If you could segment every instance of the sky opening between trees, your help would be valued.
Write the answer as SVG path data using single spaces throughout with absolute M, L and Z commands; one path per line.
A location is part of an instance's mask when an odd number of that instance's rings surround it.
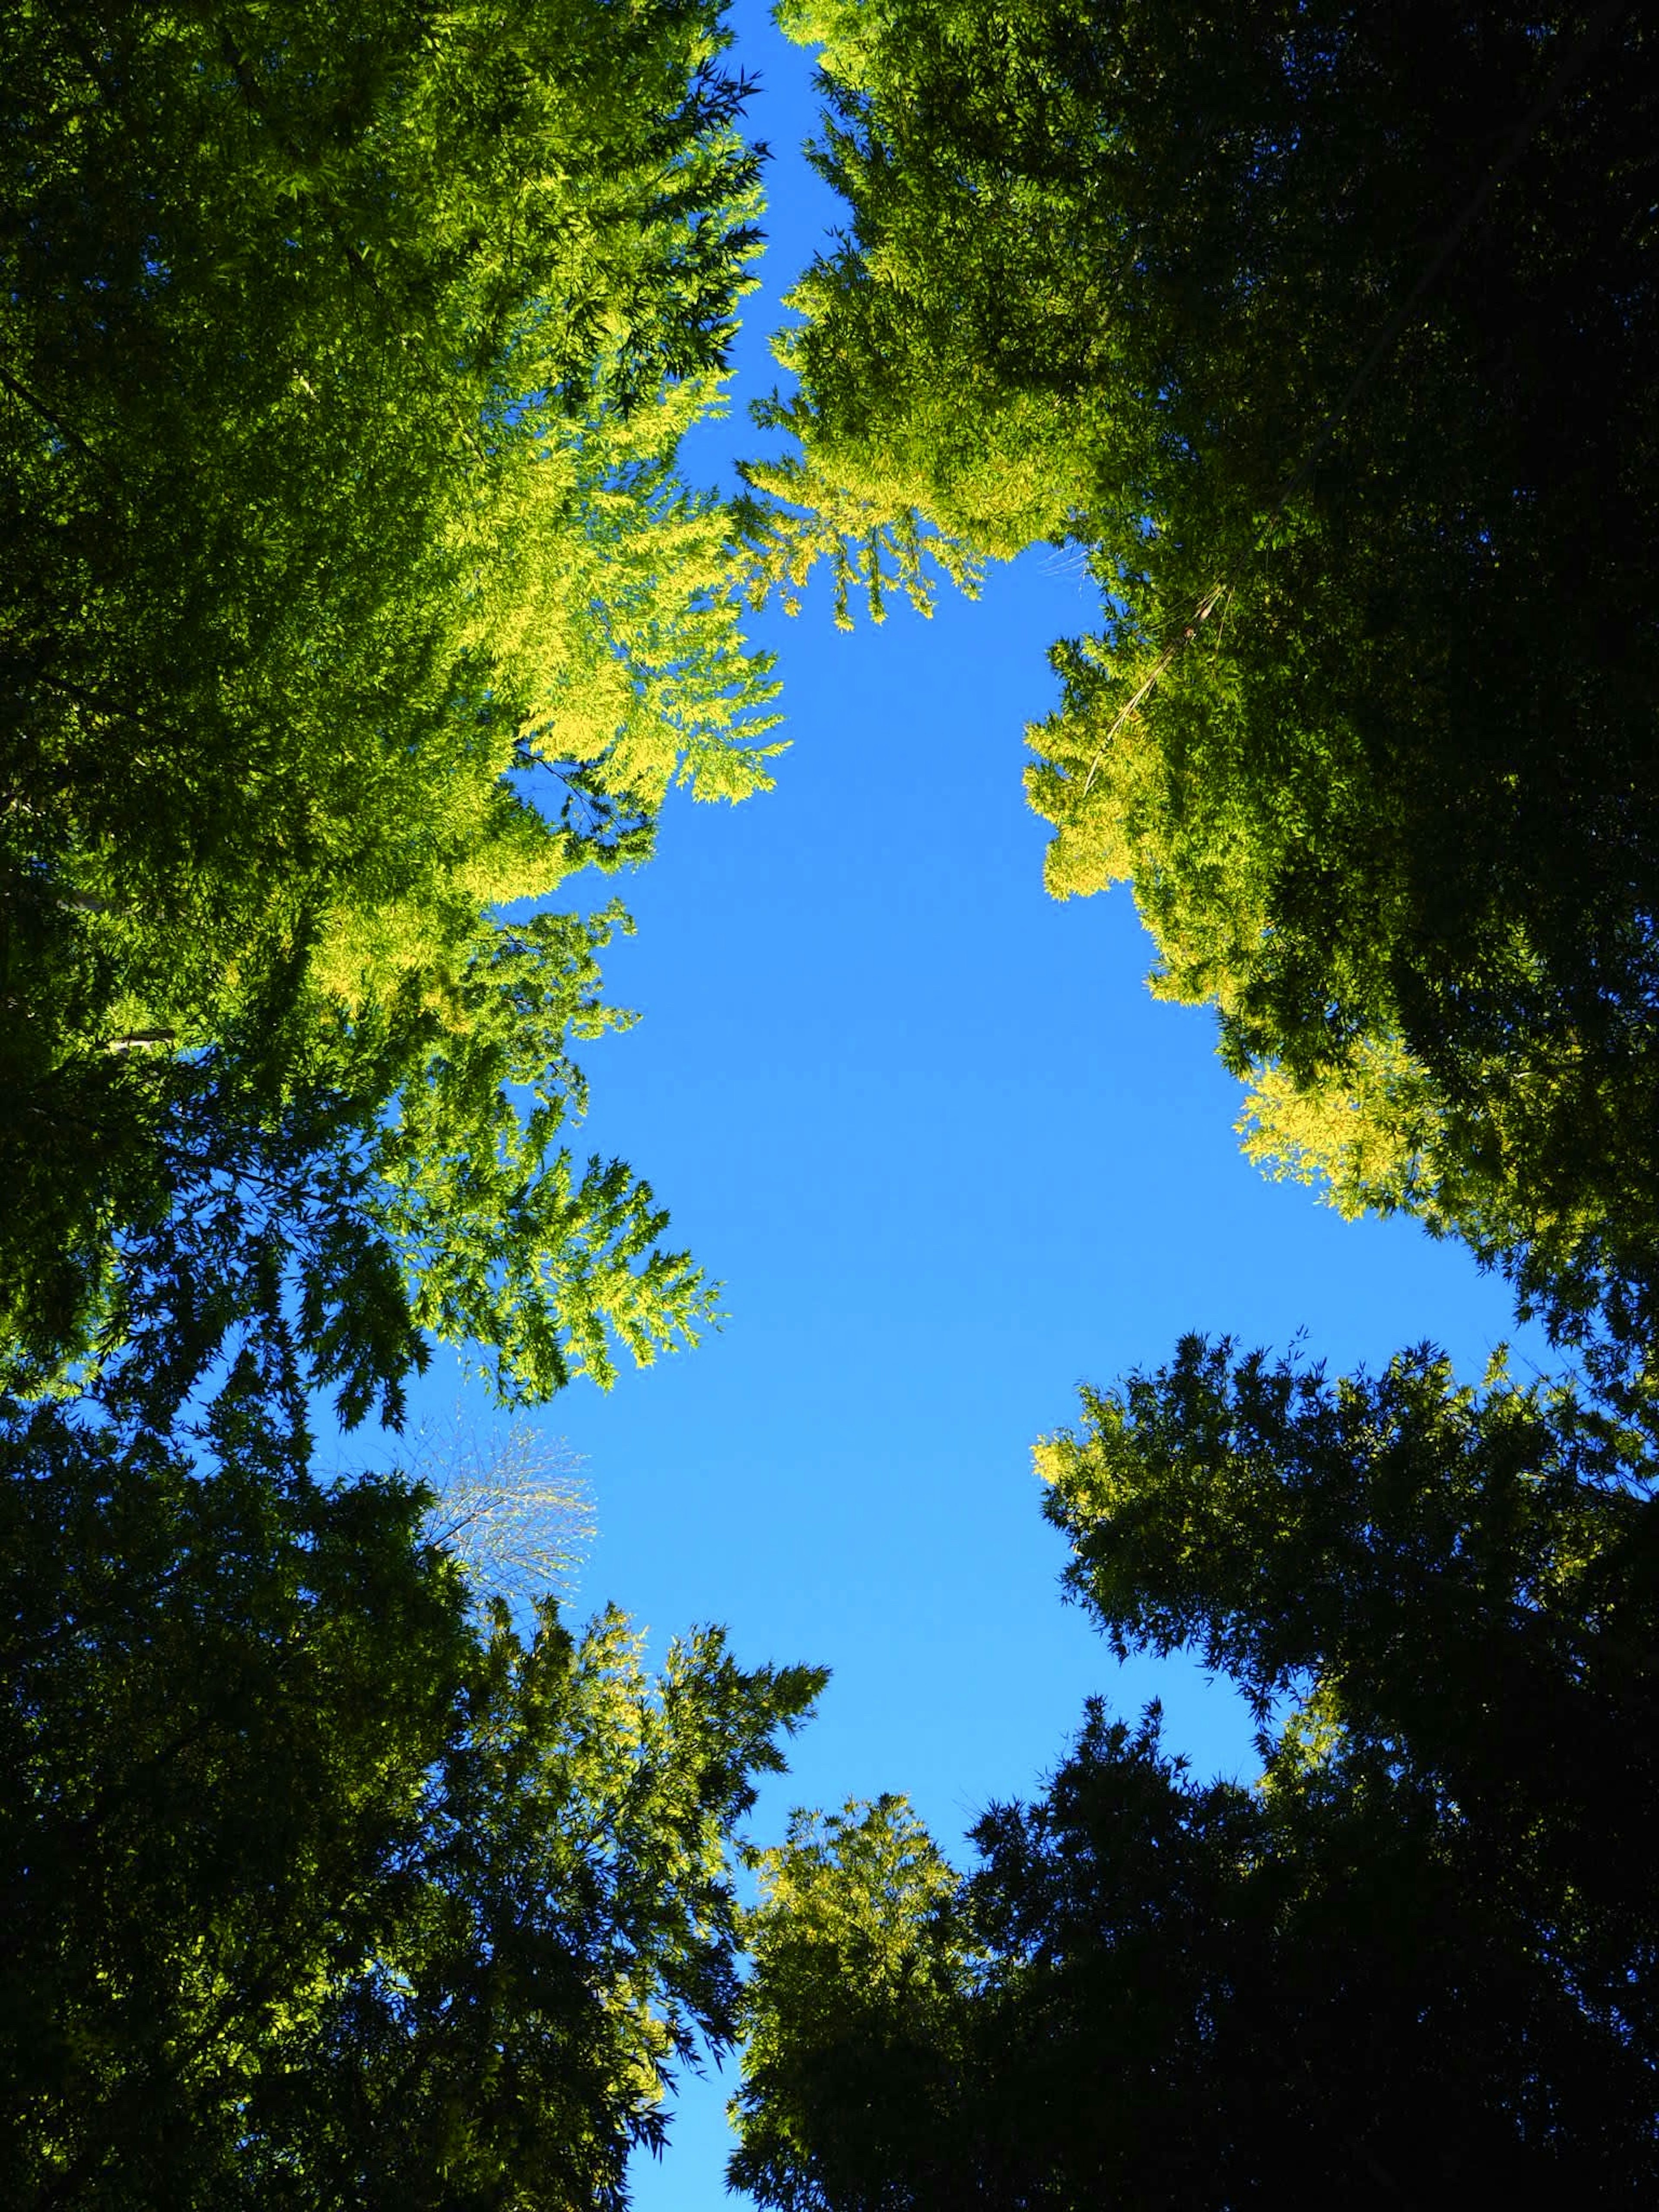
M 1655 1911 L 1641 1866 L 1656 1782 L 1659 635 L 1656 635 L 1659 69 L 1641 9 L 783 0 L 774 34 L 704 0 L 155 9 L 27 1 L 0 28 L 6 289 L 0 301 L 0 1573 L 6 1582 L 0 2161 L 19 2206 L 687 2207 L 731 2185 L 787 2212 L 1300 2202 L 1650 2202 L 1659 2180 Z M 659 1645 L 614 1606 L 566 1621 L 591 1498 L 593 1559 L 640 1618 L 721 1619 Z M 725 2052 L 732 2135 L 682 2105 L 704 2172 L 668 2154 L 672 2090 Z M 449 1391 L 505 1439 L 469 1460 L 428 1417 Z M 587 1454 L 586 1490 L 544 1442 L 556 1418 Z M 789 1753 L 797 1814 L 757 1813 Z

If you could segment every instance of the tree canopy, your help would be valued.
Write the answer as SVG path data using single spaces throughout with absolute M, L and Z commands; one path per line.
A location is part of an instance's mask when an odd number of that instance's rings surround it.
M 547 906 L 573 874 L 645 858 L 668 786 L 729 799 L 766 787 L 775 685 L 741 637 L 726 513 L 676 474 L 680 435 L 712 408 L 756 236 L 758 173 L 714 0 L 573 0 L 337 12 L 289 0 L 205 12 L 28 0 L 0 24 L 0 507 L 8 545 L 0 591 L 0 1633 L 6 1792 L 0 1808 L 0 2161 L 9 2203 L 114 2206 L 619 2206 L 629 2148 L 659 2145 L 672 2070 L 734 2033 L 736 1831 L 824 1678 L 810 1668 L 741 1669 L 714 1628 L 673 1644 L 657 1679 L 614 1607 L 575 1635 L 546 1600 L 525 1633 L 430 1534 L 431 1496 L 393 1471 L 328 1485 L 313 1470 L 313 1394 L 394 1423 L 433 1335 L 467 1346 L 506 1398 L 532 1398 L 696 1332 L 712 1297 L 634 1171 L 563 1142 L 586 1097 L 573 1046 L 629 1018 L 603 1001 L 599 957 L 627 917 L 618 905 Z
M 1218 1009 L 1224 1058 L 1249 1083 L 1248 1147 L 1354 1209 L 1410 1207 L 1498 1260 L 1566 1335 L 1603 1330 L 1639 1361 L 1659 1311 L 1654 930 L 1659 830 L 1659 636 L 1656 628 L 1653 28 L 1638 8 L 1349 5 L 982 4 L 976 0 L 798 0 L 781 19 L 820 54 L 826 124 L 815 158 L 848 205 L 848 229 L 799 282 L 780 349 L 799 392 L 773 412 L 799 432 L 801 457 L 755 479 L 816 513 L 755 522 L 780 569 L 839 538 L 843 563 L 870 574 L 884 526 L 901 581 L 907 510 L 992 556 L 1042 540 L 1080 542 L 1103 590 L 1104 629 L 1056 648 L 1066 703 L 1032 734 L 1031 803 L 1054 824 L 1048 882 L 1062 896 L 1127 879 L 1158 950 L 1154 989 Z
M 474 1601 L 455 1559 L 422 1534 L 428 1494 L 393 1474 L 319 1482 L 282 1372 L 252 1355 L 236 1363 L 197 1421 L 157 1431 L 131 1407 L 0 1408 L 0 1582 L 3 1582 L 4 1791 L 0 1830 L 5 1941 L 0 1964 L 0 2142 L 8 2202 L 20 2206 L 620 2206 L 629 2148 L 662 2141 L 661 2095 L 674 2068 L 732 2039 L 738 1990 L 732 1849 L 738 1825 L 824 1679 L 811 1668 L 739 1668 L 715 1629 L 679 1641 L 653 1681 L 637 1638 L 613 1607 L 574 1635 L 546 1601 L 528 1638 Z
M 322 1177 L 356 1190 L 357 1243 L 393 1254 L 413 1324 L 490 1343 L 507 1386 L 542 1395 L 576 1364 L 608 1373 L 607 1328 L 645 1354 L 689 1327 L 708 1302 L 683 1262 L 650 1255 L 658 1218 L 647 1188 L 615 1164 L 581 1170 L 552 1139 L 582 1095 L 566 1042 L 607 1020 L 592 990 L 607 921 L 505 920 L 584 866 L 642 858 L 669 782 L 728 799 L 765 786 L 770 680 L 739 637 L 723 512 L 674 474 L 679 434 L 711 405 L 756 235 L 757 160 L 734 127 L 743 96 L 712 0 L 552 0 L 431 12 L 389 0 L 341 27 L 336 12 L 289 0 L 201 14 L 30 3 L 0 28 L 6 284 L 0 290 L 0 494 L 9 551 L 0 583 L 0 982 L 7 1009 L 0 1060 L 0 1314 L 35 1372 L 88 1353 L 120 1325 L 120 1249 L 248 1158 L 312 1132 Z M 195 1146 L 209 1120 L 221 1147 L 210 1164 Z
M 1491 0 L 780 0 L 785 27 L 821 56 L 821 167 L 849 221 L 799 282 L 779 354 L 797 386 L 759 411 L 796 441 L 726 504 L 683 480 L 681 439 L 714 409 L 758 236 L 759 171 L 718 0 L 370 0 L 346 21 L 313 0 L 19 0 L 0 24 L 0 2170 L 19 2205 L 618 2209 L 677 2069 L 743 2042 L 732 2183 L 790 2212 L 1513 2199 L 1645 2204 L 1659 2192 L 1659 1928 L 1644 1850 L 1658 1816 L 1659 547 L 1655 30 L 1629 0 L 1514 10 Z M 1429 1347 L 1354 1377 L 1193 1338 L 1038 1447 L 1069 1589 L 1118 1654 L 1189 1652 L 1249 1703 L 1261 1776 L 1207 1779 L 1098 1699 L 1041 1794 L 985 1813 L 963 1875 L 898 1797 L 796 1819 L 769 1852 L 741 1831 L 823 1672 L 737 1665 L 716 1628 L 674 1644 L 654 1680 L 626 1617 L 489 1603 L 406 1472 L 319 1476 L 314 1407 L 395 1427 L 434 1339 L 456 1345 L 509 1404 L 696 1338 L 715 1297 L 631 1166 L 576 1152 L 584 1043 L 621 1024 L 600 963 L 629 916 L 573 880 L 646 859 L 670 787 L 732 800 L 767 787 L 775 688 L 741 610 L 831 562 L 839 619 L 1044 541 L 1085 549 L 1102 627 L 1054 648 L 1064 703 L 1031 737 L 1056 895 L 1132 884 L 1167 997 L 1215 1007 L 1251 1153 L 1354 1210 L 1408 1210 L 1462 1237 L 1588 1358 L 1580 1386 L 1461 1385 Z
M 1249 1697 L 1261 1720 L 1261 1780 L 1195 1782 L 1160 1745 L 1156 1708 L 1134 1729 L 1092 1704 L 1079 1736 L 1036 1802 L 992 1807 L 974 1831 L 977 1864 L 958 1877 L 900 1799 L 799 1820 L 765 1866 L 732 2179 L 792 2212 L 963 2203 L 1000 2207 L 1437 2202 L 1474 2189 L 1533 2202 L 1642 2203 L 1659 2179 L 1653 1973 L 1658 1936 L 1641 1841 L 1655 1817 L 1655 1515 L 1648 1441 L 1544 1388 L 1459 1389 L 1430 1352 L 1399 1358 L 1382 1377 L 1343 1379 L 1191 1339 L 1170 1367 L 1085 1401 L 1085 1425 L 1039 1448 L 1053 1516 L 1073 1546 L 1068 1582 L 1120 1651 L 1190 1650 Z

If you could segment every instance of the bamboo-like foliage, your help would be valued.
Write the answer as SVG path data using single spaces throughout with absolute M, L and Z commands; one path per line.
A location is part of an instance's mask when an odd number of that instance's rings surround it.
M 574 1633 L 544 1595 L 519 1627 L 429 1526 L 447 1508 L 400 1476 L 319 1482 L 281 1376 L 249 1361 L 179 1430 L 155 1429 L 131 1406 L 0 1407 L 1 1879 L 8 1905 L 0 1972 L 0 2160 L 9 2205 L 180 2208 L 506 2205 L 623 2207 L 629 2148 L 661 2144 L 665 2091 L 702 2042 L 730 2043 L 737 1996 L 736 1863 L 757 1777 L 773 1771 L 824 1679 L 813 1668 L 740 1668 L 714 1628 L 678 1639 L 654 1675 L 624 1617 L 608 1607 Z
M 1490 2185 L 1522 2197 L 1638 2202 L 1656 2187 L 1656 1919 L 1641 1844 L 1656 1814 L 1654 1439 L 1559 1388 L 1519 1388 L 1498 1365 L 1481 1389 L 1459 1387 L 1431 1349 L 1333 1383 L 1316 1367 L 1188 1339 L 1166 1367 L 1083 1395 L 1081 1421 L 1038 1446 L 1051 1518 L 1069 1540 L 1067 1584 L 1119 1654 L 1187 1650 L 1246 1698 L 1258 1721 L 1258 1778 L 1200 1778 L 1163 1746 L 1156 1706 L 1131 1725 L 1094 1700 L 1059 1767 L 1030 1802 L 994 1805 L 975 1825 L 971 1871 L 957 1875 L 901 1798 L 797 1820 L 763 1866 L 732 2177 L 763 2204 L 817 2212 L 1173 2204 L 1441 2202 Z
M 506 1389 L 544 1395 L 578 1366 L 606 1380 L 617 1343 L 643 1357 L 695 1333 L 710 1296 L 682 1257 L 662 1254 L 651 1192 L 617 1162 L 579 1164 L 552 1139 L 585 1101 L 568 1044 L 621 1018 L 599 1004 L 594 956 L 621 915 L 589 923 L 544 907 L 574 871 L 643 859 L 669 785 L 730 800 L 767 786 L 773 684 L 741 637 L 730 517 L 675 474 L 679 437 L 712 407 L 756 235 L 757 162 L 735 128 L 744 88 L 723 70 L 717 8 L 670 0 L 538 0 L 431 9 L 383 0 L 350 21 L 301 0 L 185 13 L 27 3 L 1 25 L 0 507 L 9 546 L 0 580 L 0 1319 L 25 1388 L 110 1355 L 155 1237 L 189 1241 L 181 1205 L 255 1211 L 316 1142 L 307 1218 L 335 1257 L 289 1279 L 325 1370 L 322 1312 L 343 1297 L 383 1389 L 395 1389 L 414 1328 L 483 1339 Z
M 982 0 L 799 0 L 782 21 L 821 57 L 825 121 L 815 156 L 849 219 L 793 292 L 799 484 L 829 527 L 848 500 L 925 522 L 994 557 L 1042 540 L 1085 547 L 1103 598 L 1101 630 L 1055 648 L 1065 703 L 1030 734 L 1030 803 L 1054 826 L 1048 887 L 1065 897 L 1127 881 L 1157 946 L 1156 992 L 1218 1010 L 1224 1059 L 1250 1089 L 1250 1150 L 1326 1182 L 1339 1205 L 1411 1209 L 1509 1268 L 1523 1298 L 1634 1381 L 1659 1316 L 1659 781 L 1655 299 L 1653 29 L 1640 9 L 1413 5 L 982 4 Z

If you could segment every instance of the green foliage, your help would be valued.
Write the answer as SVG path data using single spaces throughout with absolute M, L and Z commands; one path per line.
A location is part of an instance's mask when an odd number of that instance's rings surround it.
M 878 2202 L 896 2172 L 912 2177 L 928 2154 L 928 2138 L 948 2112 L 968 2021 L 962 1993 L 970 1965 L 956 1875 L 902 1799 L 889 1797 L 828 1817 L 796 1814 L 784 1844 L 760 1856 L 763 1903 L 745 1923 L 753 1966 L 744 2014 L 743 2087 L 731 2110 L 741 2139 L 727 2178 L 763 2203 L 795 2208 Z
M 775 595 L 787 614 L 799 613 L 802 591 L 816 563 L 826 560 L 833 580 L 835 622 L 844 631 L 854 627 L 849 605 L 854 587 L 862 590 L 872 623 L 884 621 L 888 595 L 896 589 L 924 617 L 931 615 L 935 593 L 929 563 L 969 597 L 977 596 L 981 567 L 959 542 L 926 529 L 914 508 L 896 507 L 878 485 L 870 493 L 852 489 L 793 455 L 775 462 L 740 465 L 749 492 L 736 503 L 735 518 L 744 535 L 750 569 L 746 589 L 756 605 Z M 795 411 L 770 404 L 756 413 L 767 424 L 794 423 Z
M 347 1099 L 369 1208 L 406 1261 L 422 1325 L 491 1334 L 513 1388 L 543 1394 L 576 1364 L 609 1373 L 599 1310 L 635 1351 L 675 1335 L 699 1303 L 683 1269 L 656 1265 L 649 1194 L 618 1169 L 580 1177 L 545 1142 L 578 1095 L 566 1042 L 603 1020 L 585 993 L 599 929 L 562 916 L 507 924 L 500 909 L 544 899 L 577 868 L 643 858 L 668 784 L 729 799 L 766 786 L 771 684 L 740 638 L 726 514 L 674 475 L 678 436 L 711 406 L 755 234 L 757 164 L 733 128 L 743 88 L 720 70 L 717 9 L 672 0 L 540 0 L 430 13 L 389 0 L 352 20 L 292 0 L 215 15 L 24 5 L 0 29 L 6 284 L 0 290 L 0 510 L 10 551 L 0 586 L 0 1176 L 18 1196 L 0 1228 L 0 1316 L 34 1364 L 74 1357 L 106 1330 L 124 1236 L 149 1234 L 180 1194 L 178 1145 L 210 1094 L 258 1152 L 324 1094 Z M 526 1121 L 513 1087 L 538 1087 Z
M 1073 1541 L 1067 1586 L 1103 1619 L 1116 1650 L 1192 1649 L 1243 1686 L 1264 1719 L 1285 1695 L 1327 1694 L 1362 1741 L 1407 1747 L 1468 1820 L 1527 1800 L 1526 1848 L 1552 1833 L 1583 1886 L 1624 1856 L 1616 1842 L 1644 1800 L 1633 1768 L 1651 1725 L 1641 1717 L 1656 1686 L 1647 1617 L 1654 1600 L 1651 1439 L 1554 1387 L 1516 1388 L 1499 1372 L 1484 1393 L 1455 1385 L 1444 1360 L 1425 1350 L 1397 1358 L 1382 1377 L 1342 1379 L 1188 1339 L 1171 1366 L 1104 1396 L 1084 1393 L 1086 1428 L 1039 1447 L 1051 1516 Z
M 624 1164 L 591 1157 L 583 1168 L 556 1139 L 586 1096 L 566 1041 L 617 1025 L 597 999 L 597 955 L 617 916 L 585 921 L 553 915 L 483 929 L 447 1010 L 423 1006 L 409 988 L 302 1042 L 286 1097 L 273 1104 L 238 1069 L 236 1047 L 155 1068 L 137 1132 L 118 1118 L 133 1091 L 64 1087 L 63 1138 L 73 1169 L 92 1135 L 129 1176 L 122 1218 L 113 1205 L 18 1291 L 5 1366 L 11 1387 L 25 1397 L 64 1390 L 111 1369 L 163 1425 L 244 1329 L 276 1331 L 315 1389 L 333 1389 L 348 1426 L 378 1404 L 383 1419 L 400 1419 L 404 1381 L 427 1361 L 426 1329 L 467 1346 L 506 1401 L 537 1401 L 580 1373 L 609 1384 L 616 1340 L 642 1361 L 678 1340 L 695 1342 L 713 1295 L 686 1255 L 659 1247 L 667 1216 Z M 45 1233 L 58 1159 L 45 1150 L 32 1163 L 46 1193 L 36 1220 Z
M 1030 801 L 1055 826 L 1048 881 L 1060 896 L 1127 879 L 1158 947 L 1157 991 L 1218 1008 L 1227 1064 L 1253 1085 L 1254 1149 L 1329 1183 L 1340 1205 L 1411 1208 L 1504 1265 L 1559 1330 L 1639 1360 L 1659 1311 L 1654 918 L 1659 908 L 1659 650 L 1650 612 L 1656 570 L 1652 31 L 1639 10 L 1381 5 L 983 5 L 983 0 L 853 0 L 784 9 L 785 27 L 820 49 L 827 117 L 817 161 L 849 205 L 850 228 L 793 295 L 806 324 L 786 338 L 807 490 L 920 514 L 983 555 L 1071 537 L 1086 545 L 1105 600 L 1103 633 L 1056 648 L 1066 703 L 1035 732 Z
M 1643 1845 L 1654 1821 L 1659 1597 L 1650 1438 L 1557 1391 L 1516 1389 L 1498 1371 L 1483 1393 L 1458 1389 L 1429 1352 L 1344 1382 L 1191 1339 L 1169 1368 L 1084 1399 L 1085 1425 L 1039 1447 L 1053 1517 L 1072 1540 L 1071 1591 L 1098 1616 L 1116 1652 L 1190 1650 L 1254 1703 L 1265 1770 L 1258 1785 L 1194 1782 L 1160 1747 L 1155 1707 L 1135 1730 L 1091 1703 L 1082 1733 L 1036 1803 L 994 1807 L 975 1827 L 976 1869 L 955 1879 L 901 1800 L 797 1826 L 765 1867 L 732 2178 L 789 2212 L 871 2212 L 949 2203 L 1000 2208 L 1431 2202 L 1492 2190 L 1522 2201 L 1643 2202 L 1656 2186 L 1656 1925 Z
M 6 1700 L 0 1863 L 9 1931 L 0 1969 L 0 2142 L 8 2203 L 21 2206 L 619 2207 L 629 2147 L 662 2139 L 661 2096 L 676 2065 L 731 2039 L 737 1990 L 731 1850 L 736 1830 L 824 1678 L 811 1668 L 742 1670 L 712 1629 L 675 1644 L 657 1680 L 614 1609 L 573 1637 L 547 1602 L 526 1641 L 500 1608 L 481 1619 L 453 1561 L 420 1534 L 429 1494 L 392 1476 L 325 1488 L 312 1477 L 292 1370 L 244 1354 L 191 1428 L 160 1431 L 121 1406 L 3 1409 L 0 1516 Z
M 433 1334 L 466 1346 L 506 1398 L 532 1399 L 695 1335 L 712 1298 L 632 1170 L 568 1147 L 587 1094 L 572 1047 L 627 1021 L 600 999 L 599 957 L 627 916 L 547 909 L 572 873 L 644 859 L 669 785 L 729 800 L 767 786 L 772 683 L 741 639 L 729 516 L 676 476 L 677 441 L 711 407 L 755 235 L 757 177 L 713 0 L 550 0 L 337 12 L 289 0 L 203 13 L 26 3 L 0 23 L 0 1539 L 8 1796 L 0 1809 L 0 2164 L 9 2203 L 109 2206 L 618 2206 L 629 2146 L 658 2143 L 672 2068 L 731 2037 L 736 1995 L 732 1839 L 823 1676 L 736 1667 L 714 1630 L 674 1645 L 657 1681 L 616 1612 L 574 1637 L 546 1602 L 526 1638 L 424 1533 L 432 1496 L 394 1476 L 326 1488 L 311 1473 L 309 1394 L 332 1388 L 343 1420 L 396 1419 Z

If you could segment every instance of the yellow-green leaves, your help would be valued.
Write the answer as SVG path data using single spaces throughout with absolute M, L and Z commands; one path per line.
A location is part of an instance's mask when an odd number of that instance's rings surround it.
M 1101 635 L 1062 648 L 1066 705 L 1036 733 L 1030 800 L 1055 827 L 1047 881 L 1062 896 L 1127 880 L 1158 947 L 1157 993 L 1218 1009 L 1226 1065 L 1268 1079 L 1267 1118 L 1302 1162 L 1328 1152 L 1345 1206 L 1406 1206 L 1502 1265 L 1553 1328 L 1632 1382 L 1659 1310 L 1655 927 L 1659 904 L 1658 660 L 1653 649 L 1655 332 L 1630 317 L 1652 313 L 1654 234 L 1636 162 L 1609 151 L 1644 143 L 1651 32 L 1629 10 L 1583 29 L 1569 9 L 1477 36 L 1458 10 L 1425 11 L 1404 30 L 1341 6 L 1191 8 L 975 0 L 802 1 L 781 20 L 821 54 L 824 125 L 813 156 L 849 219 L 798 284 L 780 355 L 800 383 L 786 419 L 802 447 L 767 483 L 810 513 L 778 518 L 765 578 L 786 592 L 817 551 L 836 562 L 840 592 L 878 573 L 868 532 L 913 511 L 980 557 L 1068 538 L 1085 544 L 1104 596 Z M 1338 1132 L 1341 1100 L 1364 1094 L 1363 1158 Z M 1530 118 L 1499 148 L 1484 118 Z M 1397 1051 L 1412 1070 L 1401 1090 L 1377 1071 Z
M 754 1966 L 743 1999 L 743 2084 L 729 2111 L 741 2142 L 727 2169 L 731 2185 L 752 2191 L 762 2203 L 854 2205 L 878 2201 L 894 2143 L 881 2124 L 896 2102 L 899 2134 L 924 2130 L 947 2105 L 963 2055 L 964 2005 L 974 1964 L 963 1911 L 963 1886 L 904 1799 L 887 1796 L 827 1817 L 797 1813 L 783 1845 L 760 1856 L 761 1903 L 743 1922 Z
M 931 614 L 935 590 L 928 563 L 969 597 L 976 596 L 982 565 L 962 544 L 929 528 L 915 507 L 896 507 L 877 489 L 867 491 L 792 456 L 777 462 L 745 464 L 742 471 L 753 495 L 739 502 L 738 519 L 745 538 L 749 567 L 745 591 L 757 607 L 775 595 L 787 614 L 798 614 L 805 582 L 818 562 L 827 562 L 834 582 L 834 621 L 842 630 L 852 629 L 851 599 L 855 591 L 864 595 L 872 623 L 884 621 L 887 595 L 896 590 L 924 617 Z
M 109 1269 L 185 1188 L 224 1187 L 275 1147 L 290 1192 L 301 1125 L 330 1152 L 316 1171 L 337 1203 L 283 1246 L 312 1277 L 290 1287 L 312 1316 L 357 1285 L 328 1325 L 333 1363 L 356 1326 L 374 1365 L 409 1332 L 386 1304 L 385 1238 L 404 1254 L 422 1326 L 485 1334 L 506 1388 L 542 1395 L 577 1369 L 607 1379 L 616 1343 L 642 1356 L 693 1328 L 708 1302 L 687 1264 L 657 1250 L 662 1214 L 628 1170 L 577 1167 L 549 1140 L 580 1084 L 566 1045 L 604 1018 L 565 988 L 563 921 L 509 927 L 501 915 L 545 902 L 576 869 L 642 860 L 669 786 L 732 800 L 768 787 L 775 685 L 741 634 L 742 553 L 729 513 L 676 473 L 680 436 L 719 404 L 724 352 L 757 244 L 757 177 L 714 0 L 526 0 L 430 10 L 378 0 L 349 33 L 308 0 L 258 0 L 214 21 L 120 10 L 93 36 L 33 8 L 0 25 L 0 193 L 16 216 L 0 246 L 0 485 L 13 544 L 0 587 L 8 805 L 0 811 L 0 1176 L 14 1197 L 0 1225 L 0 1310 L 47 1368 L 106 1338 L 122 1300 Z

